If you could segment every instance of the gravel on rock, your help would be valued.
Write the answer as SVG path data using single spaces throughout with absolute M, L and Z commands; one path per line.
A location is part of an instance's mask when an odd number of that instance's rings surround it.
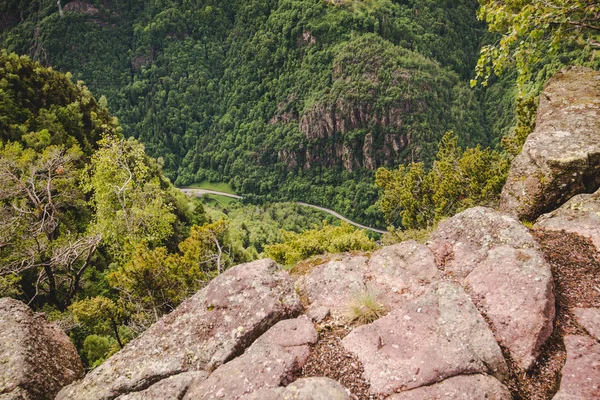
M 300 377 L 304 378 L 309 377 L 327 377 L 337 381 L 350 390 L 352 394 L 352 399 L 365 400 L 380 400 L 384 398 L 369 393 L 370 385 L 363 377 L 364 370 L 362 364 L 357 357 L 346 351 L 341 344 L 341 340 L 350 332 L 350 327 L 344 326 L 331 326 L 327 322 L 320 327 L 319 340 L 317 344 L 312 347 L 308 361 L 302 369 Z

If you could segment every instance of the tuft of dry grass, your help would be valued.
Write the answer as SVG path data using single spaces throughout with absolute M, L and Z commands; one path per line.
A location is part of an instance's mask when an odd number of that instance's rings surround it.
M 387 311 L 385 306 L 377 300 L 377 296 L 373 291 L 367 290 L 362 290 L 354 295 L 353 298 L 348 305 L 348 311 L 347 311 L 349 322 L 359 325 L 369 324 L 385 315 Z

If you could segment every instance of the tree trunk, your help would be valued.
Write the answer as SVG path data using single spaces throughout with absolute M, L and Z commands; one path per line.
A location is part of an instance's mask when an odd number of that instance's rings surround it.
M 122 350 L 123 346 L 124 347 L 122 342 L 118 331 L 118 327 L 114 319 L 112 317 L 111 319 L 111 323 L 117 342 Z
M 64 311 L 64 305 L 59 303 L 57 295 L 56 287 L 56 283 L 54 273 L 52 269 L 49 265 L 44 265 L 44 271 L 47 277 L 49 289 L 48 297 L 48 301 L 52 304 L 57 307 L 57 310 Z

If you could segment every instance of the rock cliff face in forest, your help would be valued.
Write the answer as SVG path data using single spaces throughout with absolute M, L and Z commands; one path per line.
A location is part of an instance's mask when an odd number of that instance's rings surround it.
M 358 168 L 374 169 L 386 165 L 395 165 L 402 162 L 421 159 L 424 154 L 424 146 L 433 145 L 444 131 L 457 125 L 450 110 L 464 84 L 459 83 L 458 76 L 442 69 L 438 64 L 417 53 L 390 44 L 373 35 L 366 35 L 341 46 L 337 49 L 338 54 L 332 64 L 331 83 L 299 116 L 287 110 L 297 97 L 292 96 L 287 103 L 279 108 L 270 123 L 286 123 L 297 120 L 298 126 L 305 139 L 300 149 L 282 149 L 278 156 L 290 167 L 303 166 L 306 170 L 318 166 L 332 167 L 340 165 L 350 172 Z

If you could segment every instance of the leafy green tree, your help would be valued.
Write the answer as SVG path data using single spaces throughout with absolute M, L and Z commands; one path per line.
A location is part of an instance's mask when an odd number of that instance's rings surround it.
M 77 166 L 83 154 L 77 144 L 67 149 L 63 146 L 49 146 L 39 153 L 32 149 L 24 149 L 20 143 L 9 143 L 5 145 L 0 144 L 0 230 L 0 276 L 6 277 L 17 274 L 30 273 L 35 276 L 33 283 L 35 292 L 33 298 L 39 295 L 46 296 L 48 301 L 56 307 L 64 308 L 81 288 L 81 279 L 99 243 L 99 236 L 85 234 L 80 219 L 86 215 L 78 212 L 84 205 L 83 195 L 78 185 L 78 171 Z
M 499 75 L 514 63 L 518 72 L 518 83 L 523 84 L 530 79 L 533 66 L 544 58 L 556 54 L 566 42 L 576 43 L 580 46 L 588 46 L 594 48 L 600 48 L 599 36 L 600 32 L 600 4 L 594 0 L 479 0 L 481 6 L 479 10 L 479 18 L 486 21 L 491 32 L 499 32 L 502 38 L 496 43 L 483 47 L 476 69 L 477 75 L 486 86 L 492 73 Z M 473 80 L 470 84 L 475 85 L 477 81 Z
M 114 339 L 108 336 L 92 334 L 87 336 L 84 340 L 83 345 L 82 352 L 88 365 L 92 368 L 99 366 L 103 362 L 111 355 L 116 352 Z
M 427 172 L 422 163 L 415 163 L 392 170 L 382 168 L 377 171 L 377 183 L 383 190 L 379 203 L 388 224 L 409 229 L 420 229 L 429 228 L 440 220 L 467 208 L 477 205 L 491 205 L 497 200 L 507 175 L 509 163 L 505 156 L 488 148 L 482 150 L 479 146 L 462 151 L 458 144 L 458 138 L 450 131 L 442 139 L 436 159 L 431 170 Z
M 171 253 L 164 247 L 150 248 L 146 242 L 139 242 L 130 253 L 126 261 L 108 274 L 108 282 L 118 292 L 120 303 L 124 309 L 127 309 L 130 316 L 129 324 L 138 333 L 157 321 L 163 315 L 171 311 L 185 299 L 197 291 L 208 281 L 235 263 L 250 261 L 250 258 L 244 258 L 245 253 L 236 250 L 228 236 L 228 224 L 224 219 L 218 221 L 191 228 L 189 237 L 179 244 L 179 252 Z
M 134 330 L 139 332 L 156 322 L 162 315 L 169 312 L 188 296 L 192 288 L 187 288 L 184 274 L 192 274 L 192 272 L 184 270 L 178 261 L 176 255 L 169 254 L 165 247 L 160 247 L 152 250 L 144 243 L 138 243 L 129 257 L 129 261 L 117 268 L 108 275 L 108 283 L 118 291 L 120 304 L 129 311 Z M 202 279 L 198 275 L 196 279 Z
M 83 187 L 86 192 L 91 194 L 91 204 L 95 212 L 91 231 L 101 236 L 104 243 L 110 247 L 114 255 L 120 255 L 128 244 L 134 245 L 144 240 L 152 245 L 160 244 L 173 234 L 173 224 L 177 220 L 166 192 L 170 185 L 161 174 L 160 165 L 153 159 L 146 155 L 142 144 L 133 139 L 126 140 L 113 136 L 107 136 L 99 142 L 100 148 L 92 157 L 84 178 Z
M 229 224 L 226 220 L 221 219 L 215 222 L 199 226 L 195 226 L 191 228 L 190 236 L 179 245 L 179 249 L 183 253 L 181 262 L 186 265 L 189 270 L 194 271 L 198 274 L 202 271 L 207 272 L 215 271 L 219 274 L 234 263 L 235 255 L 231 251 L 231 243 L 227 243 L 226 236 Z M 242 262 L 247 260 L 238 260 Z
M 73 316 L 76 323 L 82 324 L 90 328 L 96 332 L 105 333 L 112 331 L 115 339 L 120 347 L 122 348 L 125 344 L 120 335 L 119 328 L 124 318 L 124 310 L 118 307 L 117 304 L 110 299 L 103 296 L 88 298 L 73 303 L 69 308 Z
M 102 134 L 109 133 L 119 134 L 120 130 L 115 118 L 111 117 L 107 109 L 96 101 L 89 90 L 80 82 L 76 84 L 70 81 L 71 74 L 63 74 L 31 61 L 28 57 L 9 54 L 4 50 L 0 50 L 0 142 L 16 141 L 38 151 L 50 145 L 63 145 L 70 147 L 76 144 L 89 156 L 96 147 L 96 143 Z

